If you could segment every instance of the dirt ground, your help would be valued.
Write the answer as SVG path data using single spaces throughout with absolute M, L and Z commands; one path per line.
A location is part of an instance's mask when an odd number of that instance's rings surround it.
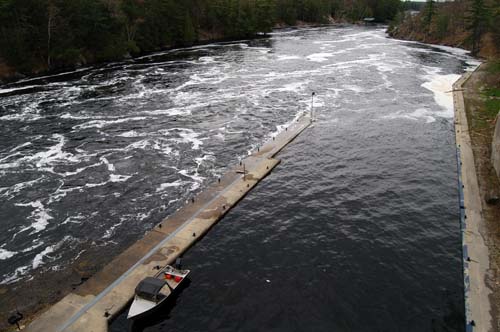
M 489 250 L 490 262 L 490 270 L 487 276 L 486 284 L 493 290 L 490 298 L 493 320 L 492 324 L 494 331 L 500 332 L 500 203 L 500 182 L 491 162 L 491 147 L 495 124 L 495 116 L 498 111 L 497 107 L 491 108 L 491 100 L 499 97 L 491 96 L 491 91 L 500 88 L 500 63 L 491 62 L 482 65 L 470 78 L 464 86 L 464 97 L 475 163 L 481 196 L 483 217 L 485 221 L 485 227 L 481 231 Z

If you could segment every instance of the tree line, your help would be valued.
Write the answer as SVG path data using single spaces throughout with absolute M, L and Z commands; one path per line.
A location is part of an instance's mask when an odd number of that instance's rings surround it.
M 133 55 L 170 47 L 188 45 L 205 40 L 245 38 L 268 32 L 278 23 L 293 25 L 298 21 L 321 23 L 326 23 L 332 18 L 345 21 L 358 21 L 366 17 L 373 17 L 380 22 L 391 20 L 399 10 L 400 0 L 0 0 L 0 59 L 19 72 L 29 73 L 60 69 L 90 63 L 120 59 L 127 55 Z
M 500 0 L 457 0 L 450 2 L 437 2 L 433 0 L 427 0 L 419 15 L 409 11 L 400 12 L 394 19 L 394 24 L 389 28 L 389 32 L 393 37 L 418 40 L 431 43 L 442 43 L 469 49 L 473 55 L 498 56 L 500 49 Z

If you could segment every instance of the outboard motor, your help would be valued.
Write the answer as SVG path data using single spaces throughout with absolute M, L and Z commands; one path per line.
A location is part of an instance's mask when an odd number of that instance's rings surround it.
M 181 262 L 181 258 L 179 257 L 176 258 L 175 267 L 176 269 L 181 270 L 182 268 Z

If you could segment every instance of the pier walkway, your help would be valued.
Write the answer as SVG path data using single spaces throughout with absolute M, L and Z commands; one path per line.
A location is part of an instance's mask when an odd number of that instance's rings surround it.
M 133 298 L 136 285 L 145 277 L 154 275 L 157 271 L 155 267 L 172 263 L 198 240 L 260 181 L 281 161 L 273 157 L 311 124 L 311 120 L 308 114 L 300 117 L 278 135 L 269 141 L 235 167 L 231 169 L 218 181 L 196 196 L 175 213 L 159 223 L 141 239 L 134 244 L 82 285 L 37 317 L 25 330 L 32 332 L 63 331 L 84 332 L 107 332 L 109 322 L 124 310 Z

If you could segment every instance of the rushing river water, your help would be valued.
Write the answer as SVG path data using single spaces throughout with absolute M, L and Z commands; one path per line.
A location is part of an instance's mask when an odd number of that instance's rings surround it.
M 26 81 L 0 88 L 0 289 L 5 295 L 2 306 L 13 305 L 13 294 L 31 286 L 32 300 L 16 300 L 21 308 L 42 299 L 92 273 L 205 186 L 301 112 L 310 108 L 310 92 L 316 91 L 315 107 L 318 121 L 280 154 L 284 162 L 184 257 L 184 266 L 192 270 L 191 282 L 164 316 L 135 330 L 160 331 L 457 331 L 463 330 L 463 295 L 459 225 L 457 213 L 455 152 L 452 115 L 451 83 L 474 62 L 462 51 L 388 39 L 381 28 L 346 27 L 278 31 L 269 38 L 180 49 L 95 68 L 85 68 L 72 73 Z M 123 330 L 127 324 L 121 317 L 112 329 Z

